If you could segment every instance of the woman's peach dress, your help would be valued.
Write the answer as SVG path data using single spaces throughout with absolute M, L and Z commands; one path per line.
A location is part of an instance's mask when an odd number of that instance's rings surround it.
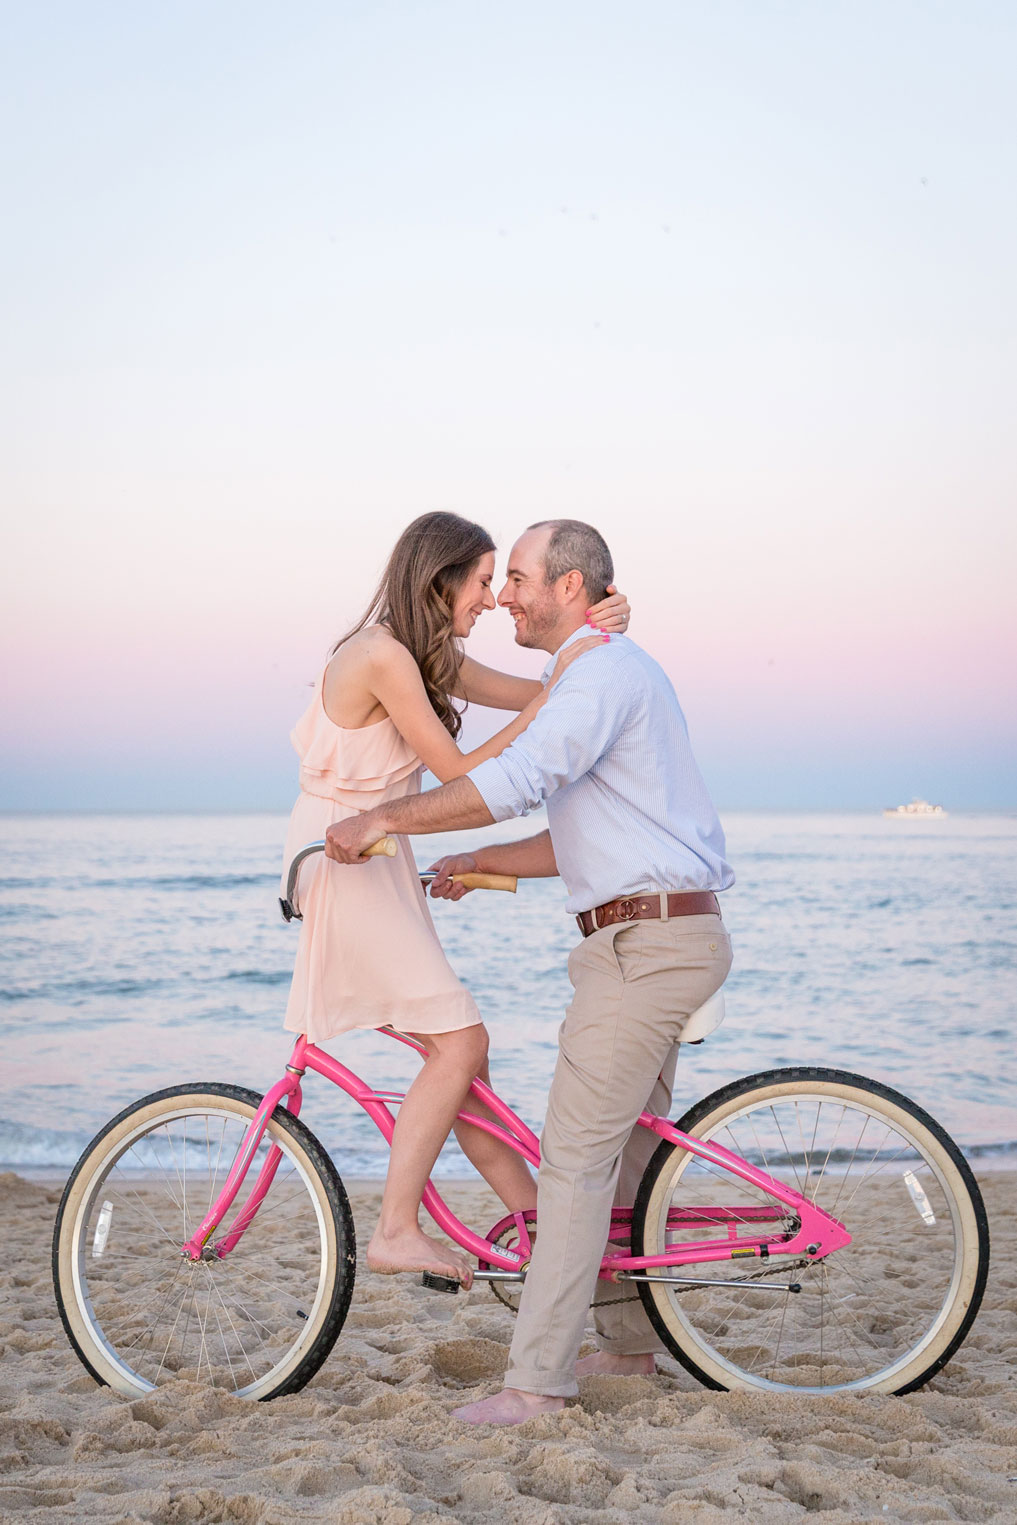
M 356 1028 L 392 1026 L 404 1032 L 439 1033 L 468 1027 L 481 1021 L 474 999 L 457 979 L 438 941 L 407 838 L 400 836 L 396 858 L 373 857 L 364 865 L 346 866 L 313 854 L 302 866 L 297 892 L 303 919 L 284 1026 L 317 1042 Z M 293 856 L 307 843 L 322 839 L 329 825 L 386 801 L 419 792 L 422 764 L 389 718 L 359 729 L 344 729 L 330 720 L 323 707 L 321 675 L 310 705 L 290 735 L 300 759 L 300 792 L 289 822 L 283 865 L 284 879 Z

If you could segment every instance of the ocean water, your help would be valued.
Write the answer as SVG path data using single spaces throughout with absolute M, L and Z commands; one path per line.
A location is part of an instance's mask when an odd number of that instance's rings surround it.
M 94 1132 L 127 1102 L 163 1086 L 211 1078 L 265 1090 L 283 1071 L 291 1042 L 280 1026 L 298 932 L 277 913 L 277 877 L 286 817 L 267 815 L 0 816 L 0 1167 L 67 1171 Z M 1017 1160 L 1017 1088 L 1015 1084 L 1017 817 L 953 814 L 941 821 L 896 821 L 873 815 L 732 815 L 724 819 L 738 883 L 722 900 L 735 951 L 724 1027 L 681 1057 L 673 1114 L 736 1076 L 779 1065 L 821 1063 L 872 1076 L 911 1094 L 983 1163 Z M 494 1084 L 532 1126 L 539 1126 L 555 1058 L 557 1029 L 569 992 L 565 959 L 577 936 L 558 881 L 530 881 L 514 896 L 478 892 L 457 905 L 435 904 L 435 919 L 451 962 L 476 996 L 491 1032 Z M 348 1098 L 319 1077 L 308 1074 L 302 1115 L 347 1174 L 383 1175 L 387 1153 L 373 1125 Z M 326 1045 L 378 1088 L 405 1088 L 417 1064 L 411 1052 L 380 1034 L 358 1032 Z M 414 843 L 421 866 L 460 842 L 437 836 Z M 439 1162 L 439 1173 L 464 1174 L 468 1168 L 452 1144 Z M 541 828 L 532 820 L 511 825 L 516 836 Z M 504 839 L 504 825 L 485 834 Z

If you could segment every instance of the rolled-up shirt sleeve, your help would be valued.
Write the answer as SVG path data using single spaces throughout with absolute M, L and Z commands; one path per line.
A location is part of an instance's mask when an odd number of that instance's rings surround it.
M 547 701 L 522 735 L 499 755 L 480 764 L 468 774 L 496 822 L 530 813 L 557 789 L 584 776 L 614 743 L 628 719 L 633 696 L 618 679 L 617 668 L 594 652 L 579 659 L 553 687 Z

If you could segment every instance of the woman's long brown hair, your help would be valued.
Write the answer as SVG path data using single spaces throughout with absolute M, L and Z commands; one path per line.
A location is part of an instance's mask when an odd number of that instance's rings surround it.
M 463 650 L 453 628 L 453 611 L 458 594 L 483 554 L 496 550 L 493 540 L 483 527 L 448 512 L 435 511 L 418 517 L 400 536 L 390 556 L 377 589 L 362 619 L 333 646 L 332 653 L 369 623 L 383 623 L 416 660 L 429 701 L 441 721 L 454 739 L 461 730 L 461 713 L 453 706 L 452 696 L 457 686 Z

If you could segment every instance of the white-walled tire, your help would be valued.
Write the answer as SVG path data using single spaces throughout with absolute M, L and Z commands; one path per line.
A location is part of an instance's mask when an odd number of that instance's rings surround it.
M 95 1380 L 136 1398 L 181 1373 L 246 1398 L 264 1400 L 298 1390 L 316 1373 L 333 1346 L 348 1312 L 356 1270 L 354 1226 L 346 1192 L 330 1158 L 306 1126 L 281 1106 L 273 1114 L 238 1196 L 200 1262 L 182 1257 L 181 1246 L 194 1233 L 223 1185 L 237 1149 L 261 1099 L 254 1091 L 226 1084 L 197 1082 L 147 1095 L 113 1119 L 85 1149 L 64 1190 L 54 1229 L 53 1272 L 58 1308 L 72 1346 Z M 220 1260 L 213 1251 L 239 1214 L 271 1146 L 283 1151 L 270 1191 L 237 1246 Z
M 807 1393 L 862 1390 L 899 1394 L 917 1389 L 941 1369 L 961 1343 L 978 1311 L 988 1270 L 989 1238 L 984 1205 L 970 1168 L 946 1132 L 919 1107 L 889 1087 L 845 1072 L 804 1067 L 766 1072 L 735 1082 L 695 1105 L 676 1125 L 682 1132 L 725 1146 L 812 1199 L 846 1225 L 853 1243 L 817 1262 L 740 1258 L 679 1268 L 678 1275 L 742 1285 L 690 1287 L 637 1283 L 649 1319 L 671 1353 L 706 1386 L 721 1389 L 744 1387 Z M 759 1234 L 758 1210 L 780 1208 L 778 1200 L 664 1140 L 651 1160 L 641 1183 L 633 1218 L 633 1253 L 656 1255 L 684 1241 Z M 695 1221 L 696 1209 L 717 1206 L 736 1209 L 734 1226 Z M 766 1232 L 794 1229 L 794 1214 L 773 1220 Z M 800 1284 L 800 1293 L 769 1291 L 763 1285 Z

